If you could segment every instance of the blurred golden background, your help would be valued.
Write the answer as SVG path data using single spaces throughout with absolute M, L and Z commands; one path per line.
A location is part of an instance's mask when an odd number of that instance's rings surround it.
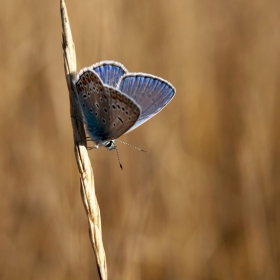
M 114 280 L 147 279 L 159 280 L 180 279 L 280 279 L 280 133 L 279 129 L 280 111 L 280 2 L 269 0 L 244 1 L 170 0 L 138 0 L 66 0 L 77 55 L 78 69 L 85 67 L 102 60 L 115 60 L 121 62 L 130 72 L 144 72 L 159 76 L 171 82 L 177 88 L 176 96 L 166 108 L 151 120 L 120 139 L 133 145 L 149 150 L 147 155 L 124 145 L 117 145 L 124 170 L 120 170 L 115 152 L 109 152 L 102 148 L 90 152 L 95 178 L 97 196 L 100 205 L 109 278 Z M 0 180 L 1 184 L 0 207 L 0 279 L 98 279 L 95 258 L 88 235 L 88 226 L 80 194 L 78 172 L 74 156 L 68 94 L 64 73 L 61 43 L 61 26 L 59 1 L 14 1 L 2 0 L 0 12 L 0 78 L 1 85 L 0 152 Z

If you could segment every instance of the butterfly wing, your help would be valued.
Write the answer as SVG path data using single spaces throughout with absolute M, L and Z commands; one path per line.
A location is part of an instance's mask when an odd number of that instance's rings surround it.
M 120 63 L 113 61 L 102 61 L 102 62 L 95 64 L 91 66 L 94 71 L 98 74 L 101 79 L 103 83 L 113 87 L 116 88 L 117 85 L 120 79 L 123 75 L 127 73 L 127 71 L 125 67 Z
M 135 73 L 131 74 L 126 74 L 122 76 L 120 81 L 118 85 L 118 89 L 122 92 L 126 94 L 134 100 L 140 106 L 142 110 L 141 114 L 139 118 L 133 127 L 131 127 L 129 131 L 134 129 L 152 117 L 165 107 L 171 100 L 175 94 L 175 88 L 168 82 L 158 77 L 146 74 L 140 73 Z
M 141 109 L 130 97 L 114 88 L 105 86 L 105 91 L 106 103 L 108 110 L 108 114 L 105 110 L 106 106 L 103 106 L 103 111 L 106 114 L 103 114 L 103 118 L 107 120 L 108 118 L 107 131 L 106 129 L 107 140 L 111 140 L 116 139 L 128 131 L 137 121 L 141 113 Z
M 105 141 L 113 140 L 119 137 L 132 127 L 136 122 L 140 115 L 141 109 L 131 98 L 115 89 L 110 87 L 104 86 L 98 74 L 88 68 L 83 68 L 74 81 L 75 86 L 80 107 L 83 113 L 88 133 L 90 137 L 96 144 L 100 144 Z

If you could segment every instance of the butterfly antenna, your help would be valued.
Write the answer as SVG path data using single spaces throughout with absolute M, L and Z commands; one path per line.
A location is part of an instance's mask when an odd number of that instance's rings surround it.
M 123 170 L 123 167 L 120 161 L 119 155 L 116 145 L 115 148 L 117 155 L 118 160 L 121 170 Z
M 117 142 L 124 144 L 133 148 L 142 152 L 149 152 L 149 151 L 142 149 L 138 147 L 134 146 L 130 144 L 119 140 L 114 140 Z

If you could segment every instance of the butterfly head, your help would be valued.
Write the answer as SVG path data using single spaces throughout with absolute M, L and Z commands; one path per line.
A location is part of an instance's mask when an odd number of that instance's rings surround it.
M 115 150 L 116 148 L 115 141 L 113 140 L 109 141 L 105 141 L 101 144 L 108 150 Z
M 111 141 L 106 141 L 102 142 L 102 145 L 108 150 L 116 150 L 118 161 L 121 169 L 123 169 L 122 164 L 121 165 L 119 156 L 118 152 L 117 147 L 115 144 L 115 140 L 109 140 Z

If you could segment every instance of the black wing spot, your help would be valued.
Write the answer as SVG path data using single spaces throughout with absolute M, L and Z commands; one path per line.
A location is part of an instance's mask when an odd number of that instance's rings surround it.
M 95 114 L 96 118 L 98 115 L 98 113 L 96 111 Z
M 122 111 L 125 111 L 125 109 L 126 108 L 122 107 Z
M 125 113 L 127 116 L 129 114 L 127 110 Z
M 109 113 L 108 112 L 107 108 L 103 108 L 103 110 L 105 113 Z
M 87 97 L 87 95 L 85 94 L 83 94 L 83 98 L 86 99 Z
M 116 125 L 114 122 L 113 124 L 114 128 Z
M 102 123 L 105 124 L 106 122 L 106 121 L 103 117 L 102 119 Z
M 95 103 L 96 107 L 99 108 L 100 107 L 98 103 Z
M 116 106 L 114 105 L 111 106 L 113 107 L 111 108 L 116 109 Z
M 91 108 L 90 107 L 90 112 L 93 113 L 93 109 Z
M 90 92 L 88 92 L 87 95 L 90 96 Z
M 103 102 L 103 98 L 101 97 L 100 96 L 100 101 Z
M 131 117 L 127 118 L 130 120 L 131 120 Z
M 83 102 L 82 106 L 85 107 L 85 104 Z
M 120 109 L 120 105 L 119 104 L 117 105 L 118 109 Z
M 122 124 L 123 122 L 123 121 L 119 116 L 118 119 L 119 119 Z

